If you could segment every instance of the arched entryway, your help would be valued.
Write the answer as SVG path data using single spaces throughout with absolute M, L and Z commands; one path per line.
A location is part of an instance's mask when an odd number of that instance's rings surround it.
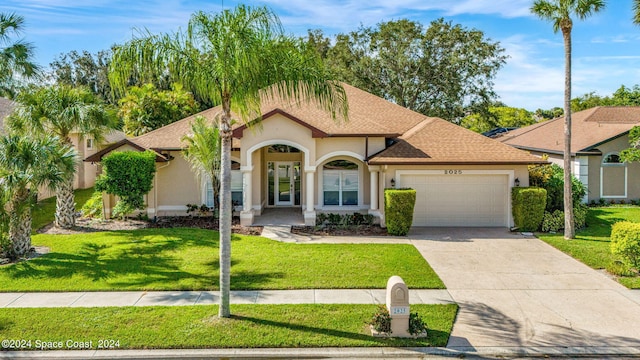
M 315 167 L 308 168 L 309 151 L 302 145 L 286 140 L 269 140 L 255 145 L 249 149 L 243 157 L 245 163 L 241 168 L 243 176 L 243 209 L 241 213 L 241 222 L 246 225 L 254 223 L 254 219 L 274 209 L 288 209 L 289 213 L 296 212 L 301 215 L 306 212 L 313 212 L 313 197 L 309 198 L 306 194 L 308 186 L 313 187 L 313 179 L 309 184 L 309 177 L 305 173 L 315 173 Z M 283 217 L 284 222 L 288 217 Z

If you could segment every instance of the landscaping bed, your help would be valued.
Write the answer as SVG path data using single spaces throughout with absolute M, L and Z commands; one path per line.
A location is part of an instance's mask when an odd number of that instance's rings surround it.
M 123 220 L 113 219 L 105 220 L 101 219 L 81 218 L 76 219 L 76 225 L 71 229 L 63 229 L 54 227 L 52 222 L 37 231 L 38 233 L 49 234 L 74 234 L 92 232 L 134 230 L 149 228 L 196 228 L 214 230 L 219 230 L 219 220 L 209 217 L 175 216 L 173 217 L 160 217 L 155 221 L 133 219 Z M 262 226 L 253 226 L 249 227 L 241 226 L 238 217 L 234 217 L 232 221 L 232 233 L 247 235 L 260 235 L 262 231 Z
M 322 236 L 387 236 L 389 235 L 386 228 L 382 228 L 378 225 L 356 225 L 354 226 L 348 226 L 344 227 L 338 226 L 292 226 L 291 232 L 295 234 Z
M 31 340 L 29 347 L 26 342 L 20 350 L 35 350 L 36 340 L 45 344 L 62 342 L 62 349 L 68 349 L 77 342 L 84 342 L 88 348 L 97 349 L 99 343 L 109 345 L 111 349 L 229 348 L 359 347 L 407 347 L 446 346 L 457 310 L 457 305 L 412 305 L 411 312 L 418 311 L 428 325 L 428 337 L 416 339 L 376 338 L 372 336 L 366 324 L 376 309 L 377 305 L 339 305 L 314 304 L 310 305 L 231 305 L 232 318 L 223 319 L 217 318 L 218 309 L 217 305 L 178 307 L 143 307 L 3 309 L 0 318 L 4 338 Z

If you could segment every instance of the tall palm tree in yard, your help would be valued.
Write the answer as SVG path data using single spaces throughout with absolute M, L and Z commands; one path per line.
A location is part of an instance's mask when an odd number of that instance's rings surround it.
M 38 187 L 45 186 L 54 189 L 66 181 L 68 173 L 73 171 L 76 155 L 74 149 L 68 146 L 61 146 L 57 138 L 49 136 L 36 138 L 16 135 L 8 135 L 0 138 L 0 181 L 1 193 L 6 196 L 7 204 L 2 204 L 9 214 L 8 238 L 9 242 L 8 248 L 2 250 L 12 258 L 18 258 L 26 255 L 31 246 L 31 207 L 34 205 Z
M 575 236 L 575 231 L 573 209 L 571 171 L 571 75 L 572 43 L 571 36 L 573 24 L 573 17 L 583 20 L 588 17 L 593 13 L 597 12 L 604 8 L 605 4 L 605 0 L 535 0 L 531 8 L 531 12 L 544 20 L 552 22 L 554 32 L 561 31 L 563 36 L 565 53 L 565 78 L 564 101 L 564 115 L 565 119 L 564 128 L 564 196 L 565 230 L 564 235 L 565 239 L 573 239 Z
M 34 48 L 32 44 L 21 40 L 13 40 L 12 37 L 18 35 L 22 32 L 24 24 L 24 18 L 14 13 L 0 13 L 0 96 L 5 96 L 12 97 L 14 92 L 15 84 L 16 80 L 20 78 L 26 79 L 35 77 L 38 73 L 40 69 L 32 60 L 34 53 Z
M 191 134 L 184 136 L 182 140 L 187 146 L 183 152 L 186 159 L 191 165 L 193 171 L 201 178 L 207 176 L 211 181 L 213 190 L 214 202 L 214 209 L 219 209 L 218 197 L 219 193 L 220 163 L 220 152 L 221 148 L 220 135 L 217 126 L 209 126 L 204 117 L 198 116 L 191 125 Z
M 26 89 L 19 94 L 17 99 L 18 105 L 8 121 L 9 128 L 18 133 L 35 135 L 50 134 L 57 136 L 61 145 L 72 146 L 71 133 L 78 133 L 81 142 L 85 136 L 90 136 L 97 142 L 101 141 L 106 133 L 116 126 L 115 111 L 110 109 L 86 88 L 74 88 L 67 85 L 57 85 L 46 87 L 33 87 Z M 72 169 L 67 175 L 66 180 L 57 187 L 55 223 L 57 227 L 68 228 L 75 225 L 75 202 L 73 189 L 74 177 L 76 171 Z
M 225 10 L 216 14 L 197 12 L 192 15 L 185 32 L 155 35 L 146 32 L 115 50 L 110 69 L 110 79 L 116 90 L 123 91 L 131 74 L 162 74 L 168 71 L 196 96 L 204 101 L 222 105 L 218 126 L 221 138 L 220 199 L 220 281 L 221 296 L 219 316 L 229 318 L 230 259 L 231 218 L 232 214 L 231 191 L 231 161 L 230 157 L 232 130 L 232 120 L 249 123 L 260 119 L 260 103 L 263 96 L 288 98 L 297 101 L 313 101 L 331 113 L 335 118 L 348 116 L 345 91 L 339 83 L 331 80 L 321 61 L 313 50 L 304 48 L 302 43 L 285 36 L 278 18 L 273 12 L 264 7 L 249 7 L 241 5 L 232 10 Z

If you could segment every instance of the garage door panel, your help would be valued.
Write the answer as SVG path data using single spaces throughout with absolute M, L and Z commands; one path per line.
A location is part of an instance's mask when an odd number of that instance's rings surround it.
M 402 175 L 402 186 L 416 189 L 416 204 L 414 214 L 414 226 L 507 226 L 508 196 L 508 176 L 504 175 Z

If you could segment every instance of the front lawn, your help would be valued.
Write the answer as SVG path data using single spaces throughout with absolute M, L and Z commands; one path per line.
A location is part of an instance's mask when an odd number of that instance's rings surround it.
M 376 305 L 231 305 L 232 318 L 226 319 L 217 318 L 218 306 L 160 307 L 61 308 L 3 309 L 0 313 L 0 327 L 4 339 L 24 339 L 22 350 L 36 350 L 36 344 L 56 345 L 61 341 L 63 349 L 84 345 L 96 350 L 101 342 L 119 349 L 220 348 L 344 347 L 361 347 L 382 346 L 405 347 L 446 346 L 457 310 L 457 305 L 415 305 L 411 307 L 411 312 L 418 312 L 429 326 L 428 339 L 388 339 L 372 337 L 365 323 L 370 320 L 376 309 Z
M 610 252 L 610 242 L 611 226 L 616 222 L 625 220 L 635 222 L 640 222 L 640 207 L 622 207 L 616 206 L 614 207 L 603 207 L 589 208 L 587 216 L 587 227 L 577 231 L 576 239 L 572 240 L 564 240 L 563 233 L 553 234 L 538 234 L 539 238 L 571 256 L 596 269 L 607 269 L 612 267 L 618 259 Z M 620 277 L 619 282 L 629 288 L 640 288 L 640 276 L 634 276 L 632 277 Z
M 32 211 L 32 230 L 35 231 L 54 221 L 55 217 L 56 197 L 54 196 L 38 202 Z M 76 210 L 80 210 L 86 201 L 90 198 L 94 191 L 93 187 L 86 189 L 78 189 L 74 191 L 76 206 Z
M 218 233 L 210 230 L 186 228 L 171 228 L 89 233 L 74 235 L 60 235 L 40 234 L 32 236 L 32 245 L 49 247 L 51 252 L 38 258 L 6 266 L 0 267 L 0 291 L 82 291 L 119 290 L 218 290 Z M 393 275 L 402 276 L 409 288 L 445 288 L 443 283 L 415 248 L 411 245 L 367 244 L 302 244 L 282 243 L 256 236 L 233 235 L 232 253 L 231 286 L 236 290 L 274 289 L 353 288 L 385 288 L 388 278 Z

